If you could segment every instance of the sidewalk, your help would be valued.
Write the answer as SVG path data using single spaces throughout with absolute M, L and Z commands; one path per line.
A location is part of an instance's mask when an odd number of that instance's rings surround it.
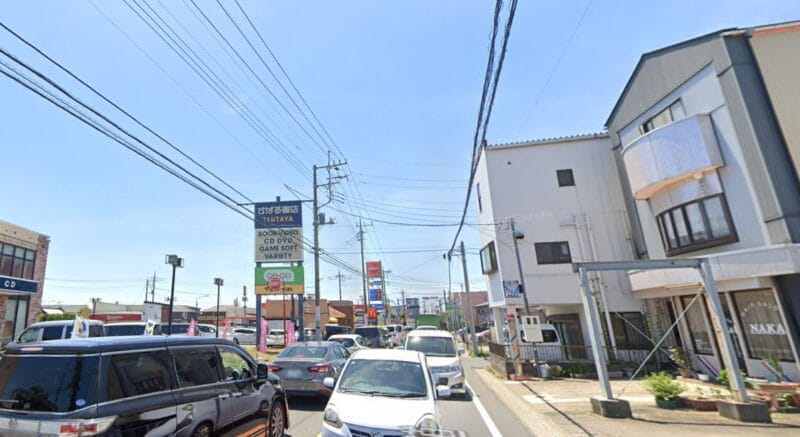
M 569 379 L 518 382 L 506 381 L 484 369 L 476 369 L 476 373 L 486 385 L 528 429 L 534 435 L 562 436 L 601 435 L 625 436 L 629 435 L 664 436 L 687 435 L 722 436 L 749 436 L 757 433 L 761 436 L 777 436 L 800 435 L 800 414 L 772 414 L 773 424 L 755 424 L 738 422 L 719 416 L 717 412 L 698 412 L 690 409 L 668 410 L 657 408 L 653 398 L 638 381 L 612 381 L 612 388 L 615 394 L 625 390 L 621 398 L 630 401 L 634 419 L 608 419 L 591 413 L 589 397 L 599 395 L 600 389 L 597 381 Z

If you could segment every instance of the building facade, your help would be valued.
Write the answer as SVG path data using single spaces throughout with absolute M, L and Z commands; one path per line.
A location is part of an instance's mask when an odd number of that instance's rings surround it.
M 0 221 L 0 321 L 0 336 L 3 346 L 17 337 L 29 324 L 35 322 L 41 310 L 41 306 L 50 239 L 48 236 L 32 231 L 4 221 Z
M 481 264 L 488 288 L 487 300 L 493 312 L 493 320 L 502 321 L 509 310 L 523 308 L 523 300 L 514 281 L 520 280 L 511 220 L 518 234 L 517 242 L 529 306 L 557 329 L 565 345 L 587 345 L 589 340 L 577 275 L 573 273 L 571 263 L 575 261 L 607 261 L 633 258 L 625 216 L 625 205 L 614 157 L 610 152 L 609 137 L 603 133 L 580 136 L 485 146 L 481 150 L 474 184 L 481 242 Z M 593 276 L 592 282 L 604 313 L 604 330 L 610 334 L 610 342 L 621 347 L 641 347 L 641 337 L 629 328 L 629 323 L 642 328 L 641 303 L 633 296 L 625 272 L 610 272 Z M 502 338 L 502 324 L 495 324 L 494 340 Z
M 635 258 L 664 259 L 701 257 L 709 260 L 720 291 L 726 319 L 724 328 L 713 324 L 704 297 L 695 298 L 700 288 L 700 279 L 692 270 L 661 270 L 633 272 L 628 275 L 634 293 L 644 301 L 656 337 L 686 312 L 667 342 L 690 352 L 696 369 L 713 374 L 721 369 L 718 337 L 723 328 L 733 334 L 738 361 L 750 376 L 777 377 L 766 363 L 777 358 L 782 365 L 781 373 L 796 381 L 800 378 L 798 366 L 798 329 L 800 315 L 800 189 L 797 166 L 800 162 L 800 70 L 796 55 L 800 52 L 800 24 L 792 24 L 720 31 L 645 54 L 641 58 L 607 122 L 611 146 L 617 161 L 631 225 Z

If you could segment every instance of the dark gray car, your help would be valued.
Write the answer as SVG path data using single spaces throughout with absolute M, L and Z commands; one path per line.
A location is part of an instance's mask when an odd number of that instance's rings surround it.
M 286 397 L 278 382 L 270 380 L 267 365 L 257 363 L 244 350 L 224 339 L 182 336 L 103 337 L 95 339 L 63 340 L 26 345 L 10 345 L 0 363 L 0 435 L 30 436 L 49 435 L 101 435 L 142 436 L 147 435 L 208 436 L 231 423 L 252 415 L 261 415 L 269 418 L 270 436 L 281 436 L 288 425 Z
M 338 378 L 350 354 L 346 349 L 336 342 L 322 341 L 313 341 L 292 344 L 286 347 L 269 365 L 270 371 L 280 378 L 283 387 L 289 395 L 312 396 L 330 396 L 331 390 L 324 386 L 323 382 L 326 377 Z

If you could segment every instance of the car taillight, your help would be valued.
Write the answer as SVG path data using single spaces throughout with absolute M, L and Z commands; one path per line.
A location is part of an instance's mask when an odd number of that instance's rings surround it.
M 84 422 L 80 421 L 58 422 L 43 422 L 40 430 L 43 434 L 52 435 L 58 430 L 57 436 L 92 436 L 105 433 L 113 424 L 117 416 L 109 417 L 88 420 Z
M 312 373 L 315 373 L 325 375 L 329 374 L 331 369 L 331 365 L 329 364 L 323 364 L 325 365 L 320 365 L 312 366 L 308 367 L 308 371 Z
M 269 371 L 274 372 L 278 372 L 282 370 L 282 367 L 275 365 L 268 365 Z

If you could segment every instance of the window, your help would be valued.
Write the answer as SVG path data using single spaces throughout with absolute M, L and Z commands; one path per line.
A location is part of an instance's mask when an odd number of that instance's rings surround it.
M 773 355 L 784 361 L 794 361 L 787 330 L 783 323 L 778 305 L 772 289 L 734 292 L 732 295 L 741 324 L 749 356 L 755 359 L 762 359 Z
M 558 342 L 558 338 L 555 330 L 553 329 L 542 329 L 542 333 L 543 343 L 553 343 Z
M 691 339 L 695 352 L 699 354 L 709 355 L 713 355 L 713 347 L 711 342 L 711 338 L 705 324 L 704 307 L 705 302 L 702 296 L 693 303 L 686 313 L 685 320 L 690 332 Z M 691 303 L 695 296 L 681 296 L 681 302 L 684 309 Z
M 55 340 L 62 339 L 63 332 L 64 330 L 64 326 L 48 326 L 43 328 L 42 341 Z
M 197 352 L 193 353 L 179 352 L 174 355 L 175 364 L 178 378 L 178 383 L 179 387 L 189 387 L 214 383 L 220 381 L 216 353 L 210 351 L 208 352 Z
M 675 207 L 660 214 L 656 218 L 666 252 L 669 256 L 737 241 L 737 237 L 733 231 L 733 224 L 722 194 L 711 197 L 701 199 Z
M 641 313 L 635 312 L 616 312 L 611 314 L 611 318 L 615 341 L 618 347 L 635 348 L 645 347 L 649 345 L 648 340 L 640 333 L 645 331 L 644 321 Z
M 483 274 L 488 274 L 497 271 L 497 265 L 495 249 L 495 245 L 493 241 L 487 244 L 480 252 L 480 258 L 482 270 Z
M 25 343 L 34 342 L 38 341 L 39 332 L 41 331 L 41 328 L 30 328 L 21 334 L 18 340 L 19 343 Z
M 654 116 L 641 125 L 640 130 L 643 134 L 651 131 L 655 129 L 686 117 L 686 113 L 681 101 L 679 100 L 670 105 L 670 106 Z
M 60 355 L 5 355 L 0 363 L 0 400 L 0 408 L 33 412 L 70 412 L 97 404 L 97 379 L 99 359 L 97 355 L 91 356 Z M 14 435 L 13 431 L 9 434 Z
M 547 242 L 543 243 L 535 243 L 535 248 L 538 264 L 548 264 L 571 263 L 571 256 L 568 242 Z
M 572 169 L 564 169 L 556 171 L 557 175 L 558 185 L 560 187 L 571 186 L 575 186 L 574 178 Z
M 150 351 L 125 354 L 111 355 L 108 372 L 107 389 L 108 400 L 113 400 L 163 391 L 170 389 L 170 374 L 167 354 L 163 351 Z
M 480 188 L 480 183 L 477 183 L 476 186 L 476 195 L 478 204 L 479 212 L 482 212 L 482 198 Z
M 224 379 L 227 381 L 238 380 L 251 378 L 255 374 L 253 367 L 250 362 L 237 352 L 230 349 L 221 349 L 220 353 L 222 360 Z
M 0 275 L 16 277 L 27 279 L 33 279 L 35 263 L 35 256 L 36 252 L 31 250 L 5 243 L 0 243 Z

